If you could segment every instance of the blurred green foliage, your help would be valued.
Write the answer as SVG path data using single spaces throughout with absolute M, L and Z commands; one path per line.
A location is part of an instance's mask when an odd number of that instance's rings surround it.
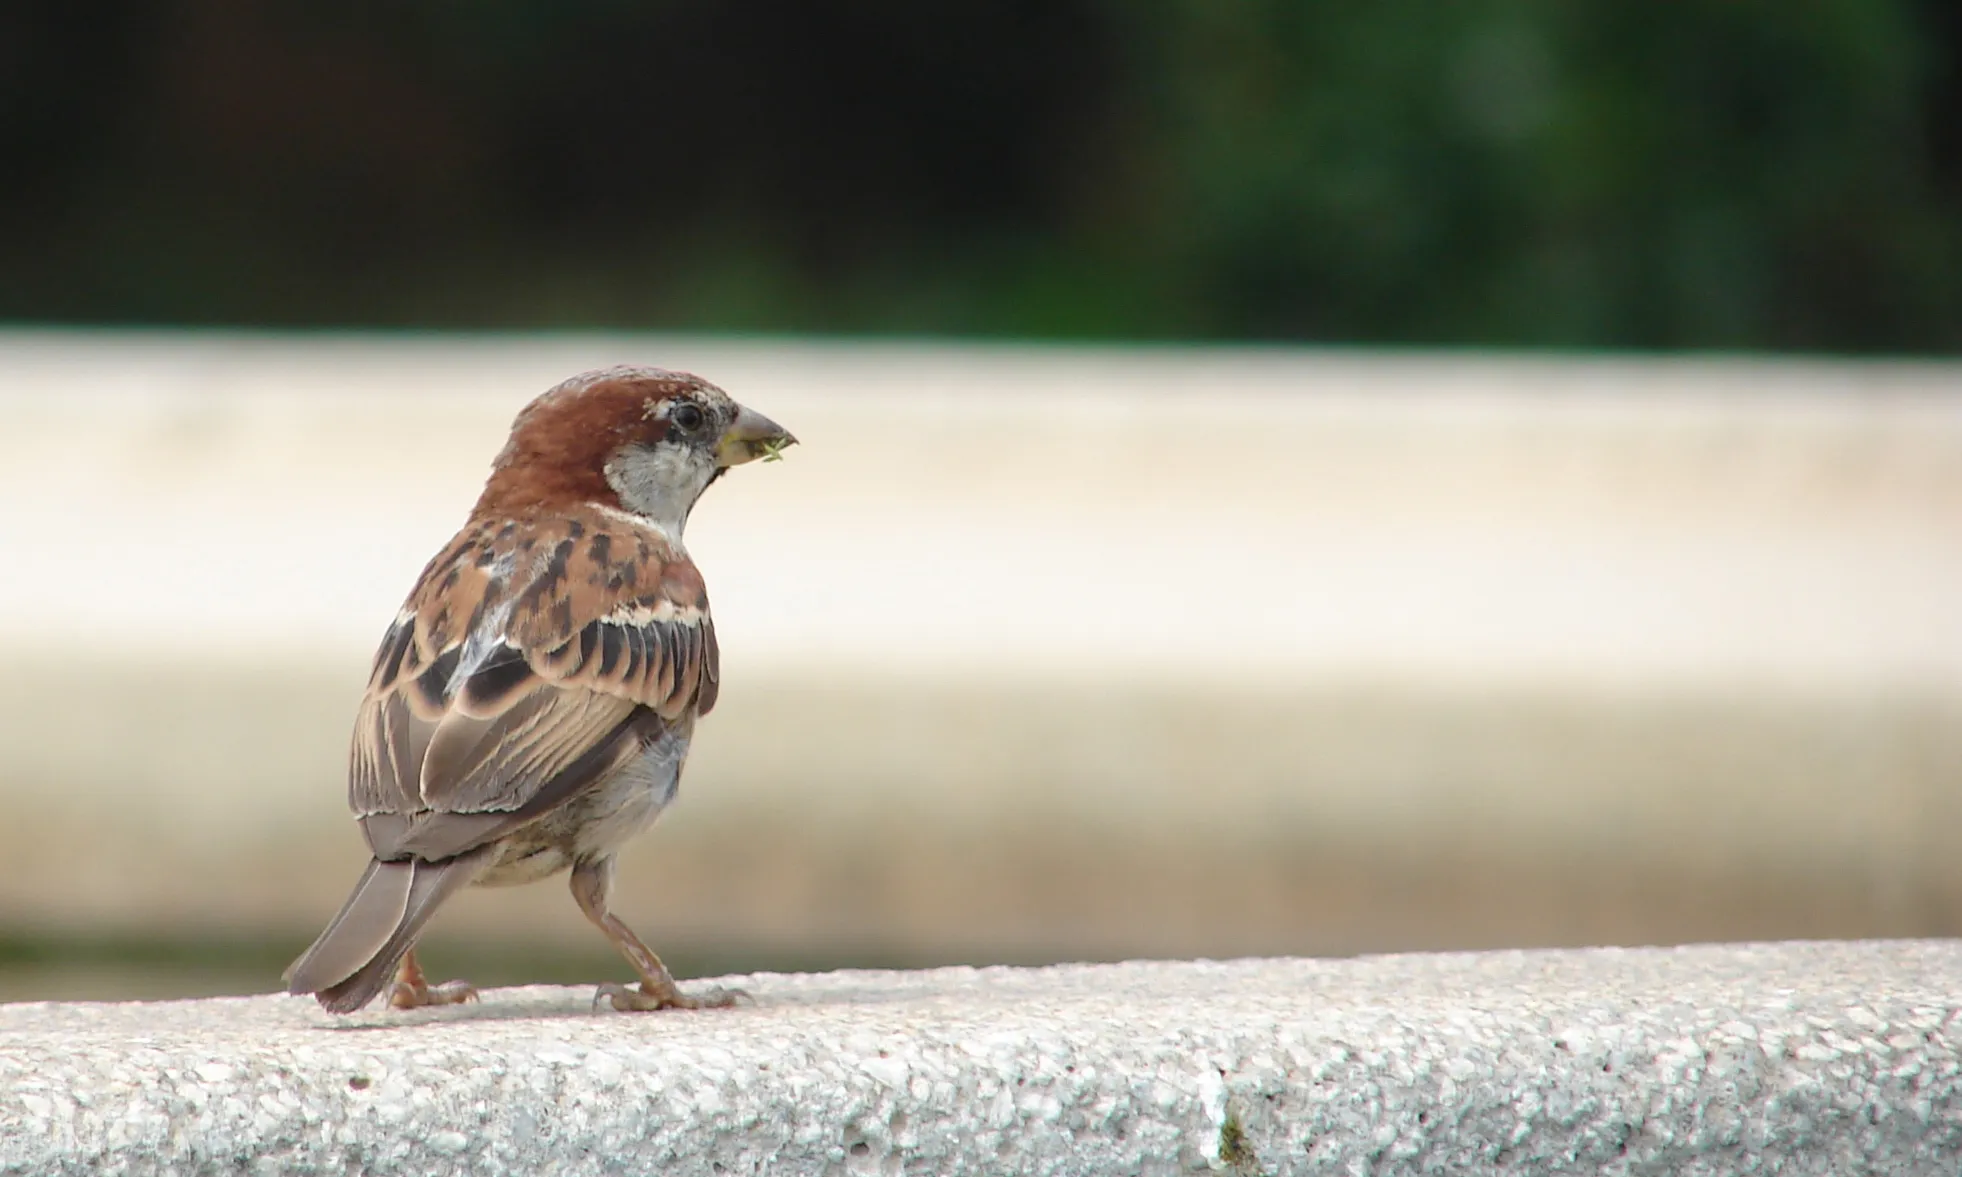
M 1962 22 L 1951 0 L 1721 0 L 1441 3 L 1202 0 L 713 5 L 426 0 L 327 7 L 226 0 L 75 6 L 36 0 L 0 15 L 0 140 L 14 175 L 0 190 L 0 315 L 17 320 L 453 326 L 587 326 L 1572 346 L 1952 351 L 1962 347 Z

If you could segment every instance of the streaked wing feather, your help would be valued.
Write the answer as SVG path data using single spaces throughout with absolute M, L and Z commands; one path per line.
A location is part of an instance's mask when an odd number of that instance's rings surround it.
M 476 718 L 454 708 L 437 726 L 422 764 L 421 797 L 428 808 L 448 812 L 512 811 L 523 807 L 540 788 L 599 742 L 635 709 L 632 701 L 579 689 L 563 689 L 541 684 L 494 718 Z
M 699 574 L 652 533 L 627 526 L 595 510 L 560 518 L 482 522 L 462 533 L 426 568 L 402 615 L 383 638 L 354 729 L 348 797 L 378 858 L 439 857 L 462 852 L 560 803 L 671 720 L 713 706 L 717 687 L 717 647 Z
M 546 814 L 658 739 L 665 722 L 646 708 L 632 708 L 626 718 L 579 757 L 533 792 L 521 807 L 508 811 L 465 812 L 429 811 L 416 815 L 396 844 L 396 853 L 437 860 L 461 853 Z
M 712 619 L 705 614 L 701 626 L 704 649 L 704 661 L 699 683 L 696 706 L 698 715 L 706 715 L 713 709 L 719 695 L 719 649 Z

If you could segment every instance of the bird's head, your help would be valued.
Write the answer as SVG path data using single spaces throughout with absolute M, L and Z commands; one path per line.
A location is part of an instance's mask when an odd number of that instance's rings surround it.
M 707 486 L 729 468 L 760 458 L 773 459 L 796 440 L 787 430 L 696 376 L 647 367 L 630 366 L 588 372 L 560 384 L 532 401 L 514 420 L 510 439 L 496 460 L 478 508 L 512 512 L 523 509 L 594 504 L 639 515 L 679 538 L 690 510 Z

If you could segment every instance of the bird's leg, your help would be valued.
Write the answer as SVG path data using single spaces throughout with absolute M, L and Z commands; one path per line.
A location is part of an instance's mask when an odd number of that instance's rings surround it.
M 458 979 L 435 985 L 429 984 L 412 948 L 403 957 L 390 993 L 389 1004 L 395 1009 L 411 1009 L 420 1007 L 457 1004 L 478 999 L 478 991 L 475 986 Z
M 622 921 L 606 909 L 613 873 L 613 860 L 609 858 L 576 864 L 571 874 L 570 888 L 582 911 L 618 949 L 641 979 L 637 988 L 610 982 L 599 985 L 594 1001 L 595 1010 L 604 998 L 620 1011 L 649 1011 L 673 1008 L 686 1009 L 730 1007 L 748 996 L 740 990 L 713 989 L 698 995 L 683 994 L 660 958 Z

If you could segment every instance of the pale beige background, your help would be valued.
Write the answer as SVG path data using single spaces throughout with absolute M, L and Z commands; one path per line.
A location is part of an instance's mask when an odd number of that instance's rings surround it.
M 0 624 L 13 672 L 0 680 L 0 931 L 308 936 L 340 900 L 361 859 L 339 795 L 347 725 L 373 643 L 420 566 L 461 520 L 514 410 L 552 381 L 598 363 L 655 362 L 702 372 L 802 437 L 785 462 L 740 470 L 710 492 L 687 537 L 714 599 L 727 681 L 674 811 L 625 864 L 623 906 L 654 940 L 802 959 L 1014 959 L 1962 932 L 1962 581 L 1962 370 L 1946 366 L 1369 356 L 1278 351 L 1076 351 L 710 342 L 650 337 L 462 340 L 15 334 L 0 338 Z M 475 895 L 444 920 L 449 936 L 584 943 L 590 935 L 557 884 Z

